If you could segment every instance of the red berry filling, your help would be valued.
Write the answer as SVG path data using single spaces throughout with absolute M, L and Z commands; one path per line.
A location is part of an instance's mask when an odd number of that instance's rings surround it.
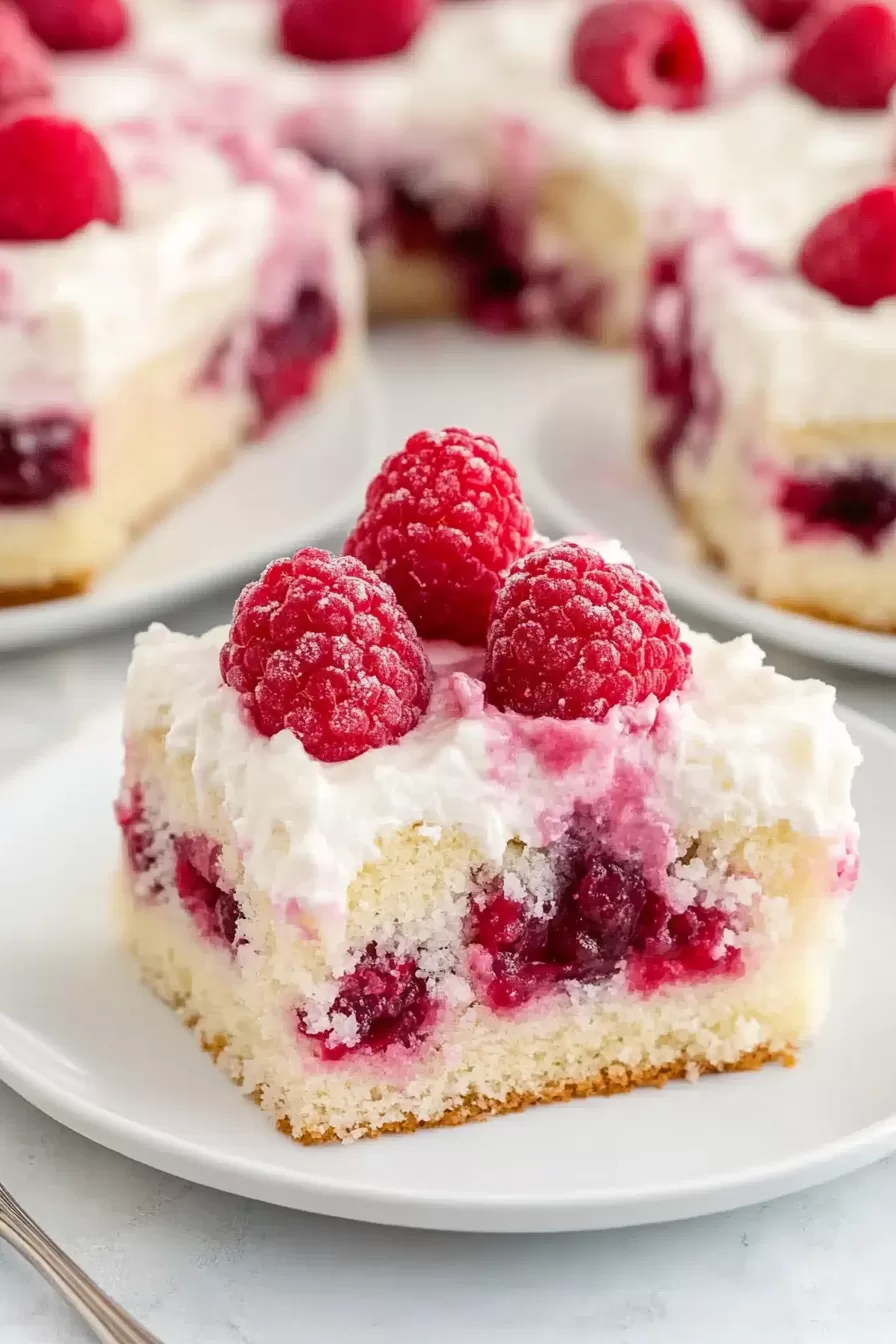
M 570 60 L 572 78 L 608 107 L 625 114 L 645 105 L 673 110 L 694 109 L 704 101 L 706 80 L 705 60 L 690 16 L 673 0 L 602 0 L 583 15 L 573 36 Z
M 46 503 L 59 495 L 86 488 L 90 483 L 90 434 L 86 424 L 67 416 L 46 414 L 18 421 L 0 418 L 0 507 L 19 507 Z
M 694 350 L 690 299 L 684 277 L 684 253 L 680 250 L 656 253 L 649 268 L 644 320 L 640 335 L 643 378 L 651 413 L 647 442 L 647 451 L 662 484 L 670 487 L 674 457 L 686 444 L 691 452 L 698 453 L 703 445 L 711 442 L 721 414 L 721 390 L 705 351 Z M 753 265 L 753 258 L 744 258 L 745 264 Z
M 436 203 L 416 196 L 405 187 L 396 184 L 390 189 L 388 203 L 378 218 L 376 231 L 386 229 L 402 253 L 433 253 L 456 275 L 462 317 L 486 330 L 504 334 L 546 329 L 576 336 L 593 336 L 598 332 L 605 288 L 591 276 L 575 274 L 565 265 L 538 263 L 529 254 L 527 221 L 492 203 L 468 204 L 458 225 L 446 226 Z
M 488 700 L 495 706 L 533 718 L 584 719 L 601 722 L 612 707 L 640 704 L 652 696 L 662 700 L 683 686 L 690 672 L 690 652 L 656 582 L 630 565 L 607 563 L 596 551 L 573 542 L 562 542 L 533 551 L 513 565 L 497 594 L 488 630 L 484 676 Z
M 18 115 L 24 104 L 50 96 L 52 85 L 52 74 L 47 53 L 33 36 L 19 10 L 3 0 L 0 4 L 0 116 Z
M 63 52 L 104 50 L 120 45 L 128 35 L 130 26 L 127 8 L 122 0 L 16 0 L 36 35 L 52 50 Z
M 330 1026 L 324 1031 L 309 1031 L 305 1010 L 296 1011 L 300 1034 L 317 1043 L 317 1050 L 322 1060 L 335 1061 L 362 1050 L 379 1054 L 394 1046 L 410 1049 L 422 1040 L 432 1020 L 435 1006 L 414 958 L 378 952 L 377 945 L 371 942 L 353 969 L 341 979 L 336 997 L 329 1011 Z
M 766 31 L 774 33 L 789 33 L 805 16 L 814 5 L 815 0 L 743 0 L 744 7 L 754 20 L 762 26 Z
M 552 986 L 571 982 L 589 984 L 604 982 L 625 967 L 628 983 L 638 992 L 649 993 L 663 985 L 701 980 L 716 975 L 740 973 L 743 958 L 732 942 L 730 920 L 720 909 L 695 905 L 678 914 L 662 898 L 648 888 L 637 864 L 615 860 L 597 843 L 578 858 L 555 900 L 544 906 L 508 894 L 501 879 L 472 899 L 465 931 L 467 944 L 488 954 L 487 972 L 478 971 L 484 1001 L 496 1011 L 518 1007 Z
M 648 273 L 644 320 L 640 336 L 646 390 L 656 416 L 647 446 L 650 457 L 661 479 L 668 483 L 672 460 L 691 421 L 694 410 L 693 357 L 690 326 L 690 304 L 682 276 L 683 254 L 679 251 L 658 253 L 652 258 Z
M 674 912 L 661 898 L 649 892 L 632 941 L 632 955 L 627 966 L 627 979 L 630 989 L 647 994 L 664 987 L 685 983 L 698 983 L 720 976 L 737 976 L 743 972 L 743 954 L 733 941 L 733 931 L 729 917 L 719 908 L 695 904 L 680 912 Z
M 259 427 L 265 427 L 289 407 L 307 397 L 316 385 L 322 363 L 335 351 L 339 338 L 339 316 L 332 299 L 317 287 L 306 287 L 299 292 L 288 316 L 280 322 L 259 322 L 254 347 L 249 359 L 249 379 L 256 401 Z
M 896 79 L 896 15 L 886 0 L 835 0 L 834 4 L 824 4 L 811 11 L 794 35 L 790 57 L 789 80 L 792 85 L 824 106 L 850 110 L 886 110 Z
M 238 941 L 238 926 L 242 918 L 242 911 L 232 892 L 220 885 L 218 867 L 220 850 L 202 837 L 180 836 L 174 840 L 175 864 L 175 882 L 181 902 L 192 918 L 199 933 L 206 939 L 233 947 Z
M 435 0 L 286 0 L 281 12 L 280 27 L 281 45 L 286 52 L 298 58 L 318 62 L 352 62 L 383 57 L 400 51 L 408 46 L 433 9 Z
M 896 486 L 884 480 L 869 467 L 861 467 L 851 471 L 818 478 L 785 478 L 778 486 L 776 502 L 778 508 L 789 518 L 789 540 L 796 541 L 833 535 L 850 536 L 865 550 L 874 551 L 896 522 Z

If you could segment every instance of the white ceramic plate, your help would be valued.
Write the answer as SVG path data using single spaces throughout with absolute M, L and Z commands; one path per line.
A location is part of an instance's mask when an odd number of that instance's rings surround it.
M 638 563 L 657 578 L 672 603 L 685 604 L 698 613 L 799 652 L 837 663 L 896 675 L 896 636 L 866 632 L 783 611 L 740 595 L 719 571 L 687 554 L 668 504 L 636 462 L 632 447 L 631 408 L 634 404 L 632 364 L 623 357 L 598 356 L 588 379 L 567 379 L 532 434 L 522 445 L 523 457 L 519 464 L 531 506 L 566 533 L 597 532 L 619 538 Z
M 256 574 L 266 561 L 317 539 L 353 519 L 368 480 L 384 453 L 380 443 L 380 396 L 373 374 L 367 371 L 335 389 L 318 404 L 289 417 L 266 438 L 241 453 L 233 463 L 144 534 L 90 592 L 77 597 L 0 610 L 0 650 L 20 649 L 64 638 L 85 635 L 119 623 L 142 620 L 217 586 Z
M 754 1075 L 731 1075 L 618 1097 L 551 1106 L 481 1124 L 306 1150 L 282 1136 L 208 1061 L 173 1015 L 138 984 L 129 961 L 116 945 L 108 911 L 109 878 L 116 848 L 110 805 L 120 764 L 117 717 L 107 716 L 0 788 L 0 820 L 4 873 L 0 896 L 0 1078 L 59 1121 L 116 1151 L 187 1179 L 274 1203 L 375 1222 L 470 1231 L 546 1231 L 621 1226 L 714 1212 L 793 1191 L 859 1167 L 896 1148 L 896 1070 L 888 1067 L 896 1018 L 894 855 L 890 800 L 896 763 L 896 735 L 856 715 L 844 715 L 866 758 L 858 777 L 857 806 L 863 830 L 863 875 L 850 912 L 850 940 L 839 964 L 832 1017 L 796 1070 L 770 1067 Z

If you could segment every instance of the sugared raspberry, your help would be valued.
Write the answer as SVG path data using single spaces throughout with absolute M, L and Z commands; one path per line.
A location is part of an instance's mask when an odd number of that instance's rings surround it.
M 492 439 L 456 427 L 437 433 L 422 431 L 410 437 L 404 449 L 388 458 L 368 488 L 364 510 L 345 546 L 345 552 L 362 560 L 393 588 L 416 628 L 423 638 L 452 640 L 469 645 L 483 644 L 492 603 L 506 569 L 530 548 L 533 531 L 532 518 L 523 503 L 516 473 Z
M 865 308 L 896 294 L 896 185 L 885 185 L 870 190 L 826 215 L 805 239 L 798 258 L 798 267 L 804 277 L 815 287 L 825 291 L 847 306 Z
M 620 112 L 630 112 L 642 106 L 656 106 L 675 111 L 695 108 L 704 102 L 706 79 L 705 61 L 694 26 L 688 14 L 673 0 L 603 0 L 582 16 L 573 35 L 570 61 L 572 78 L 589 90 L 604 104 Z
M 298 738 L 312 757 L 325 762 L 346 761 L 368 750 L 396 742 L 419 722 L 430 697 L 431 672 L 423 646 L 391 589 L 357 560 L 309 547 L 268 566 L 258 581 L 248 584 L 237 601 L 229 638 L 222 649 L 220 663 L 223 680 L 239 693 L 243 706 L 260 733 L 269 737 L 286 728 Z
M 792 40 L 788 76 L 790 84 L 824 106 L 854 110 L 884 110 L 888 105 L 889 95 L 896 82 L 896 13 L 885 0 L 859 0 L 859 3 L 824 4 L 812 11 L 795 32 Z
M 46 53 L 32 34 L 21 13 L 3 0 L 0 4 L 0 112 L 5 116 L 16 107 L 49 96 L 52 85 L 49 59 Z
M 637 704 L 652 694 L 661 700 L 684 684 L 690 669 L 689 650 L 656 582 L 629 565 L 605 562 L 597 552 L 573 542 L 561 542 L 536 551 L 519 561 L 511 570 L 498 593 L 488 633 L 485 679 L 489 701 L 499 707 L 530 716 L 601 721 L 612 706 Z
M 35 34 L 52 50 L 61 52 L 105 50 L 120 45 L 128 36 L 130 27 L 127 8 L 121 0 L 16 0 Z
M 287 53 L 298 58 L 318 62 L 351 62 L 383 57 L 400 51 L 408 46 L 434 8 L 435 0 L 286 0 L 280 19 L 281 45 Z
M 812 7 L 816 0 L 743 0 L 744 7 L 754 20 L 769 33 L 788 33 L 802 20 Z
M 0 126 L 0 241 L 16 242 L 61 240 L 96 220 L 117 225 L 121 215 L 121 196 L 118 178 L 101 144 L 89 130 L 75 122 L 51 116 L 27 116 Z

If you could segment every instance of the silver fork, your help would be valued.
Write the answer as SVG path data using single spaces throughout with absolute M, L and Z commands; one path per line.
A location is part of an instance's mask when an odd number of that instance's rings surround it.
M 156 1336 L 150 1334 L 110 1298 L 36 1225 L 0 1183 L 0 1236 L 21 1253 L 70 1304 L 103 1344 L 160 1344 Z

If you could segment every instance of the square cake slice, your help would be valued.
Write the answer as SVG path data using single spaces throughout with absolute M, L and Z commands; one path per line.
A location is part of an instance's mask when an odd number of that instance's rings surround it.
M 748 636 L 725 644 L 680 630 L 656 585 L 614 544 L 536 538 L 513 471 L 492 441 L 455 429 L 416 435 L 382 467 L 342 557 L 309 548 L 274 564 L 238 598 L 232 625 L 195 638 L 155 626 L 138 639 L 127 686 L 124 777 L 116 811 L 123 837 L 120 899 L 126 941 L 148 985 L 178 1013 L 220 1065 L 292 1137 L 310 1143 L 462 1121 L 551 1101 L 792 1059 L 825 1017 L 831 962 L 857 869 L 857 830 L 849 792 L 858 757 L 824 684 L 792 681 L 769 668 Z

